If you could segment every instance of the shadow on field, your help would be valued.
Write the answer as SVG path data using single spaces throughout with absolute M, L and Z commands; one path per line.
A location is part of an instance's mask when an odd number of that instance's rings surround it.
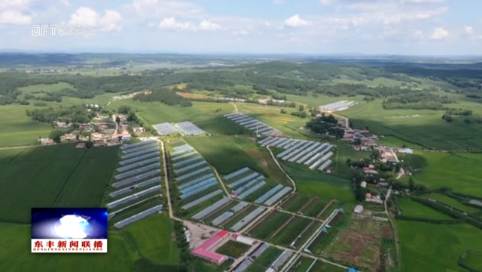
M 377 135 L 390 136 L 398 138 L 408 147 L 412 147 L 416 150 L 418 145 L 419 147 L 437 149 L 457 152 L 460 151 L 482 152 L 482 126 L 474 121 L 468 125 L 464 121 L 464 117 L 458 116 L 454 116 L 454 121 L 449 123 L 441 119 L 436 121 L 438 123 L 432 124 L 406 125 L 393 124 L 395 125 L 386 125 L 375 121 L 355 118 L 350 119 L 353 124 L 354 128 L 363 128 L 368 127 L 369 131 Z

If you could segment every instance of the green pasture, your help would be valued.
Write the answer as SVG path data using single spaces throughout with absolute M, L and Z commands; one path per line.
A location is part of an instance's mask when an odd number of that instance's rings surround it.
M 466 271 L 457 264 L 460 255 L 469 250 L 479 251 L 482 250 L 482 244 L 475 242 L 476 237 L 480 237 L 481 230 L 467 224 L 447 225 L 424 223 L 401 221 L 397 221 L 399 236 L 401 242 L 402 260 L 404 271 L 415 271 L 434 272 L 454 270 L 455 271 Z M 482 259 L 479 258 L 472 263 L 473 266 L 482 266 Z
M 422 155 L 426 162 L 426 167 L 419 173 L 415 174 L 413 178 L 416 183 L 420 183 L 430 188 L 450 187 L 456 192 L 475 195 L 476 196 L 482 196 L 482 184 L 481 180 L 482 174 L 482 168 L 479 166 L 482 165 L 482 154 L 460 153 L 428 152 L 416 152 L 416 154 Z
M 30 106 L 14 105 L 10 105 L 6 106 L 0 106 L 0 116 L 2 116 L 0 123 L 0 146 L 4 147 L 9 146 L 25 146 L 38 144 L 38 137 L 46 137 L 51 133 L 52 128 L 49 124 L 37 122 L 30 119 L 26 114 L 26 109 L 30 109 L 34 108 Z
M 259 147 L 252 139 L 244 137 L 224 136 L 212 136 L 208 137 L 186 137 L 187 142 L 193 147 L 222 175 L 226 175 L 242 168 L 247 167 L 264 175 L 269 177 L 274 182 L 287 185 L 290 184 L 286 177 L 276 164 L 267 150 Z
M 410 198 L 403 197 L 399 197 L 397 200 L 398 203 L 403 215 L 408 216 L 421 217 L 425 218 L 440 219 L 453 219 L 447 215 L 446 215 L 428 207 L 410 199 Z
M 64 144 L 55 146 L 24 148 L 26 149 L 0 150 L 0 173 L 1 171 L 0 184 L 6 190 L 0 190 L 0 220 L 23 223 L 28 223 L 30 219 L 30 208 L 35 207 L 73 207 L 77 206 L 88 207 L 96 207 L 100 205 L 107 185 L 110 181 L 117 163 L 117 147 L 110 147 L 86 149 L 77 149 L 71 144 Z
M 465 124 L 462 117 L 454 117 L 455 121 L 451 123 L 442 120 L 443 111 L 420 110 L 409 110 L 403 109 L 385 110 L 383 109 L 381 100 L 376 100 L 368 103 L 363 102 L 347 110 L 339 113 L 351 119 L 355 128 L 365 127 L 368 126 L 370 131 L 378 135 L 391 136 L 401 139 L 397 144 L 412 146 L 422 145 L 423 146 L 444 149 L 467 148 L 482 148 L 482 140 L 479 136 L 482 132 L 482 125 L 474 123 L 470 124 Z M 450 106 L 453 107 L 471 109 L 475 113 L 482 112 L 482 108 L 480 104 L 473 102 L 460 102 Z
M 326 200 L 337 199 L 345 203 L 354 203 L 355 199 L 348 179 L 338 177 L 334 175 L 306 169 L 302 166 L 298 164 L 289 164 L 282 161 L 280 163 L 288 175 L 296 182 L 297 192 L 309 196 L 316 196 Z
M 163 271 L 170 268 L 170 266 L 179 264 L 179 251 L 171 236 L 172 226 L 170 221 L 166 216 L 152 215 L 121 230 L 115 230 L 109 231 L 108 254 L 60 254 L 56 255 L 46 254 L 33 254 L 29 252 L 31 234 L 29 225 L 4 223 L 0 222 L 2 233 L 0 240 L 0 256 L 2 260 L 0 264 L 0 271 L 52 271 L 62 267 L 71 271 L 97 271 L 128 272 L 144 272 L 149 268 Z
M 423 195 L 422 197 L 436 200 L 436 201 L 465 212 L 470 213 L 480 212 L 481 210 L 474 207 L 469 206 L 465 205 L 454 199 L 445 195 L 438 193 L 431 193 L 429 194 Z

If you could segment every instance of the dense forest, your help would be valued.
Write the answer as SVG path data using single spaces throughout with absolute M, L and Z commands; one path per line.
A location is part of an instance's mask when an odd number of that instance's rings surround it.
M 178 95 L 173 91 L 168 88 L 161 88 L 153 90 L 149 93 L 144 93 L 138 94 L 132 99 L 144 102 L 160 102 L 170 106 L 178 105 L 182 107 L 191 107 L 192 103 L 191 101 L 182 97 Z
M 33 120 L 46 123 L 52 123 L 55 121 L 62 121 L 68 123 L 86 123 L 90 121 L 94 117 L 98 114 L 94 111 L 89 111 L 82 105 L 79 106 L 65 107 L 60 106 L 56 108 L 50 107 L 43 109 L 35 109 L 26 111 L 27 116 L 31 117 Z
M 322 112 L 322 116 L 314 118 L 307 123 L 306 126 L 308 128 L 314 133 L 322 134 L 326 134 L 334 136 L 337 138 L 343 138 L 344 133 L 344 129 L 340 128 L 338 125 L 338 120 L 332 115 L 326 115 Z
M 411 109 L 420 110 L 424 109 L 433 110 L 443 110 L 448 108 L 444 104 L 451 104 L 457 102 L 446 95 L 442 96 L 437 95 L 427 92 L 407 92 L 396 96 L 391 97 L 383 101 L 382 105 L 384 109 Z

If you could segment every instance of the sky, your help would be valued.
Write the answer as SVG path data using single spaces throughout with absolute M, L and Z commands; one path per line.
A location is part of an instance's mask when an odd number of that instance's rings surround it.
M 193 0 L 189 1 L 155 0 L 0 0 L 0 49 L 58 52 L 120 52 L 153 53 L 270 53 L 274 54 L 291 53 L 314 54 L 365 54 L 369 55 L 384 54 L 407 55 L 482 55 L 482 1 L 476 0 L 275 0 Z M 52 35 L 52 31 L 56 31 L 57 35 Z

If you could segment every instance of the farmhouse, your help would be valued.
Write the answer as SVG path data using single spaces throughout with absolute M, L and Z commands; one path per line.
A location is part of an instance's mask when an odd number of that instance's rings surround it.
M 229 232 L 224 230 L 222 230 L 217 233 L 200 246 L 192 251 L 193 255 L 194 255 L 201 258 L 215 263 L 219 265 L 226 261 L 229 257 L 222 255 L 215 252 L 211 252 L 210 250 L 224 240 L 229 238 Z
M 85 143 L 78 143 L 76 146 L 76 148 L 85 148 Z
M 378 174 L 378 171 L 372 169 L 368 167 L 363 167 L 363 170 L 365 173 Z

